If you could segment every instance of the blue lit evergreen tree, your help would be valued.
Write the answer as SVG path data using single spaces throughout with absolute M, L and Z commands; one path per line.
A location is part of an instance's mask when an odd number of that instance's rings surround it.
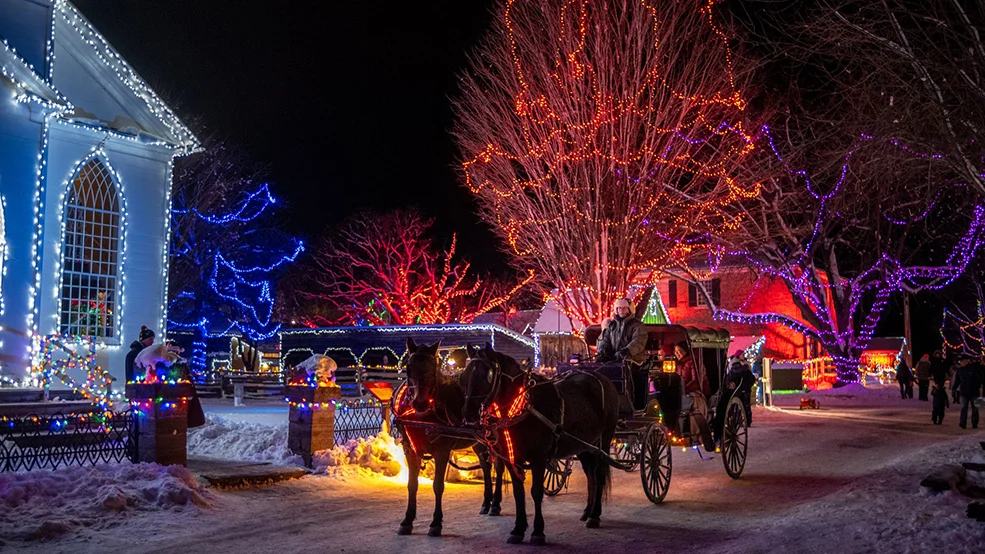
M 210 338 L 239 333 L 253 342 L 276 335 L 281 325 L 273 316 L 274 301 L 273 282 L 284 267 L 295 260 L 303 249 L 302 242 L 278 229 L 274 215 L 275 200 L 266 184 L 260 183 L 260 171 L 241 155 L 218 143 L 195 156 L 180 161 L 175 170 L 169 284 L 168 328 L 172 331 L 189 331 L 193 334 L 192 352 L 187 354 L 193 375 L 200 380 L 204 378 L 206 367 L 206 340 Z

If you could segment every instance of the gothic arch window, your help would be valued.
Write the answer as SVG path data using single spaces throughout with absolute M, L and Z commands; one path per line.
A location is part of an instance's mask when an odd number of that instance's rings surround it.
M 92 159 L 82 166 L 69 188 L 65 206 L 62 257 L 62 278 L 60 300 L 60 333 L 68 335 L 81 335 L 102 338 L 113 338 L 118 310 L 118 284 L 119 276 L 121 217 L 119 195 L 108 169 L 99 159 Z

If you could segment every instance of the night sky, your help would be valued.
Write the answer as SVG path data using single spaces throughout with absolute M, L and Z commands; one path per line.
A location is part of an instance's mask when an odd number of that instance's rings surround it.
M 356 210 L 368 208 L 382 210 L 414 205 L 436 219 L 438 236 L 448 238 L 457 231 L 460 248 L 481 269 L 499 270 L 504 262 L 493 251 L 497 242 L 489 229 L 477 223 L 473 196 L 461 185 L 455 169 L 456 150 L 449 133 L 453 119 L 449 98 L 456 93 L 457 76 L 491 20 L 491 0 L 430 0 L 426 2 L 319 2 L 75 0 L 75 5 L 121 54 L 201 136 L 215 136 L 243 146 L 257 162 L 269 164 L 269 177 L 278 196 L 287 200 L 291 230 L 309 238 Z
M 460 250 L 482 271 L 502 272 L 505 261 L 495 250 L 498 243 L 488 228 L 478 223 L 474 198 L 461 184 L 455 169 L 456 150 L 449 133 L 453 119 L 449 98 L 456 94 L 457 74 L 465 68 L 467 54 L 475 48 L 491 20 L 493 0 L 430 0 L 426 2 L 290 2 L 159 0 L 73 0 L 79 9 L 165 100 L 203 136 L 214 136 L 245 147 L 257 162 L 268 164 L 270 179 L 278 196 L 288 201 L 288 228 L 308 239 L 360 208 L 382 210 L 413 205 L 435 218 L 437 235 L 446 239 L 458 232 Z M 936 347 L 941 305 L 939 300 L 922 293 L 913 306 L 917 351 Z M 876 334 L 902 335 L 901 301 L 895 298 Z

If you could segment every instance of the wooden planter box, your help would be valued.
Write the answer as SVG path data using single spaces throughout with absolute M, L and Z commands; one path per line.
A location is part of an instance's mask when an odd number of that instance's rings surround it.
M 302 456 L 306 466 L 312 467 L 312 455 L 315 451 L 329 449 L 335 446 L 334 433 L 335 409 L 331 402 L 341 399 L 341 387 L 286 386 L 286 397 L 291 404 L 289 414 L 289 429 L 288 446 L 292 453 Z M 323 406 L 314 408 L 295 405 L 299 403 L 309 404 L 323 404 Z
M 162 465 L 187 465 L 187 436 L 188 402 L 193 393 L 193 385 L 185 383 L 171 385 L 162 383 L 142 384 L 127 384 L 126 389 L 128 399 L 141 405 L 133 407 L 137 417 L 136 450 L 136 458 L 133 462 L 150 462 Z

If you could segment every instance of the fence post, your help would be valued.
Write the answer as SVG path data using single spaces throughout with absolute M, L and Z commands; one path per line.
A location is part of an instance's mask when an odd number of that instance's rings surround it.
M 137 435 L 134 462 L 149 462 L 163 465 L 187 465 L 187 437 L 188 401 L 193 395 L 193 386 L 189 383 L 168 384 L 164 383 L 131 383 L 126 386 L 127 396 L 130 401 L 134 416 Z
M 286 389 L 287 399 L 290 405 L 288 446 L 291 452 L 302 457 L 306 466 L 311 468 L 313 453 L 320 450 L 330 449 L 335 446 L 335 406 L 333 401 L 341 399 L 341 388 L 336 386 L 328 387 L 313 387 L 305 385 L 288 385 Z

